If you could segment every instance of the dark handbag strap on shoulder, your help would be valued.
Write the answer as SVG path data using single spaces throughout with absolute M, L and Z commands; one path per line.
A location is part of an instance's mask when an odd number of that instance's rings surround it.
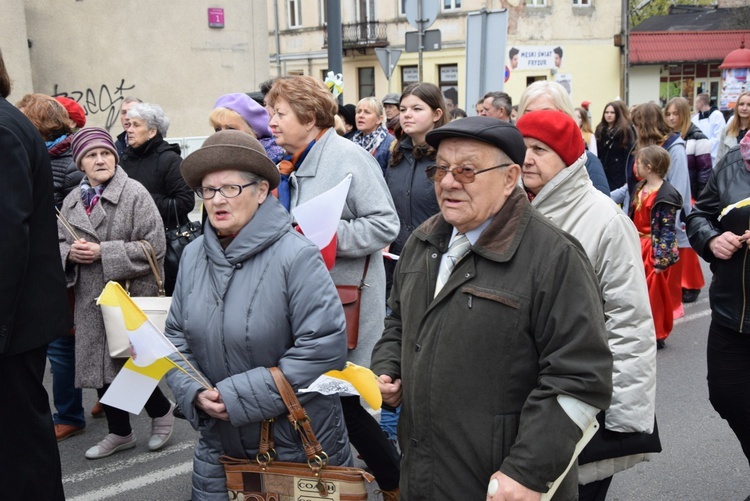
M 299 433 L 307 457 L 310 462 L 325 462 L 327 459 L 319 442 L 312 429 L 311 423 L 306 411 L 297 398 L 294 391 L 282 372 L 278 367 L 271 367 L 269 371 L 289 412 L 288 417 L 293 426 Z M 261 431 L 261 451 L 264 447 L 263 441 L 265 432 Z M 268 427 L 269 435 L 272 435 L 272 430 L 269 423 Z M 264 421 L 263 427 L 265 427 L 268 421 Z M 268 440 L 272 441 L 272 436 L 269 436 Z

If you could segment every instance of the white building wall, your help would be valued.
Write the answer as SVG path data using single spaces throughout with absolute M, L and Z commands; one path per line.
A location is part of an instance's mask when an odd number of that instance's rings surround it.
M 8 99 L 11 103 L 15 103 L 24 95 L 32 91 L 32 76 L 27 39 L 27 34 L 23 0 L 0 0 L 0 48 L 6 68 L 11 79 L 12 89 Z
M 114 135 L 122 131 L 117 116 L 122 98 L 131 95 L 161 105 L 171 121 L 170 137 L 209 135 L 208 116 L 217 98 L 224 93 L 254 91 L 269 75 L 266 0 L 231 2 L 199 0 L 129 0 L 125 2 L 95 1 L 26 0 L 22 1 L 0 0 L 0 48 L 31 39 L 31 49 L 25 49 L 30 63 L 31 85 L 22 86 L 23 92 L 13 92 L 16 99 L 31 90 L 47 94 L 66 94 L 79 101 L 86 111 L 88 124 L 107 127 Z M 212 7 L 224 7 L 225 28 L 208 28 L 208 9 Z M 24 57 L 13 55 L 14 66 L 18 66 Z M 10 33 L 5 24 L 17 31 Z
M 651 101 L 659 103 L 660 65 L 645 65 L 643 66 L 634 66 L 629 68 L 629 92 L 630 104 L 639 104 L 646 103 Z

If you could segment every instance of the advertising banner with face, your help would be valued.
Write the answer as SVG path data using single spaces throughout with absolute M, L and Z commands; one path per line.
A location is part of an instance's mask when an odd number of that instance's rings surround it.
M 510 70 L 558 69 L 562 66 L 564 52 L 562 46 L 514 46 L 509 49 L 508 58 Z

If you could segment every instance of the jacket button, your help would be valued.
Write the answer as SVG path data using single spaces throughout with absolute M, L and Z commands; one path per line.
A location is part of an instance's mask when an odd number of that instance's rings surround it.
M 420 442 L 416 439 L 412 438 L 411 441 L 413 447 L 417 447 L 419 443 Z
M 417 344 L 415 344 L 415 352 L 420 352 L 421 350 L 421 345 Z
M 470 273 L 466 273 L 465 276 L 465 278 L 470 278 L 471 274 Z
M 433 253 L 431 256 L 432 259 L 437 258 L 437 253 Z
M 235 265 L 235 269 L 241 269 L 242 267 L 242 263 L 238 263 Z

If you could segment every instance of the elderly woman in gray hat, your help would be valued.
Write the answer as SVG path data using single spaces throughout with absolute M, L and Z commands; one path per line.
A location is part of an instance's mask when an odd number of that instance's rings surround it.
M 188 185 L 203 199 L 208 218 L 202 236 L 185 248 L 165 334 L 213 388 L 209 390 L 181 371 L 172 371 L 166 379 L 187 419 L 201 434 L 195 449 L 192 500 L 227 500 L 225 473 L 218 459 L 220 453 L 240 458 L 256 458 L 263 421 L 288 413 L 268 368 L 279 367 L 294 388 L 305 388 L 326 371 L 344 368 L 347 356 L 344 314 L 336 291 L 318 248 L 292 228 L 291 216 L 270 192 L 279 185 L 279 172 L 258 141 L 248 133 L 228 129 L 211 135 L 200 149 L 185 158 L 180 169 Z M 338 395 L 306 393 L 298 397 L 311 419 L 313 429 L 332 465 L 351 465 L 352 458 Z M 306 455 L 294 429 L 287 419 L 277 419 L 273 430 L 278 461 L 307 462 Z M 192 373 L 187 364 L 175 355 L 173 360 Z

